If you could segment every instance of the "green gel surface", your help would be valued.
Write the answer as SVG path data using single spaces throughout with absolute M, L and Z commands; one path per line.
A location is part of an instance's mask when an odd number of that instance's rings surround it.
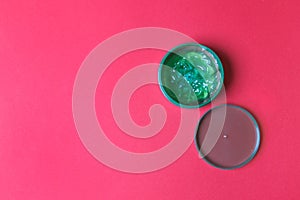
M 159 81 L 161 89 L 165 96 L 173 103 L 180 106 L 189 108 L 200 107 L 205 105 L 215 98 L 222 88 L 224 76 L 223 68 L 219 58 L 217 56 L 212 50 L 202 45 L 194 43 L 189 44 L 184 44 L 174 48 L 166 54 L 161 63 L 159 71 Z

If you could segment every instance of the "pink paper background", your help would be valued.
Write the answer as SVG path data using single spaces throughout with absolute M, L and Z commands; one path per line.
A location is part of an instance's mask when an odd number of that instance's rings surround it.
M 239 1 L 228 0 L 220 1 L 212 0 L 136 1 L 122 0 L 98 1 L 94 0 L 76 1 L 29 1 L 1 0 L 0 6 L 0 199 L 34 200 L 71 199 L 75 200 L 118 199 L 168 199 L 172 200 L 193 199 L 299 199 L 300 171 L 300 147 L 299 120 L 300 106 L 299 84 L 300 62 L 299 49 L 300 22 L 299 18 L 300 4 L 298 0 L 282 1 L 267 0 Z M 96 45 L 114 34 L 130 29 L 145 26 L 156 26 L 174 29 L 190 36 L 215 50 L 223 61 L 226 75 L 226 89 L 228 102 L 245 107 L 256 116 L 261 126 L 262 134 L 261 148 L 254 160 L 241 169 L 226 171 L 215 169 L 199 159 L 194 145 L 176 162 L 162 170 L 146 174 L 128 174 L 113 170 L 98 162 L 86 151 L 77 134 L 72 117 L 72 91 L 74 79 L 82 61 Z M 172 137 L 178 121 L 178 110 L 165 99 L 156 85 L 146 86 L 137 91 L 132 98 L 130 109 L 134 119 L 141 125 L 149 123 L 147 113 L 150 105 L 157 103 L 164 104 L 169 115 L 165 129 L 158 135 L 148 140 L 133 139 L 120 132 L 113 121 L 108 105 L 113 84 L 125 72 L 136 65 L 151 62 L 159 62 L 163 53 L 151 49 L 126 55 L 115 62 L 107 71 L 100 83 L 97 95 L 97 107 L 99 120 L 115 143 L 125 149 L 143 152 L 154 150 L 166 144 Z M 150 98 L 144 97 L 150 90 L 152 94 Z

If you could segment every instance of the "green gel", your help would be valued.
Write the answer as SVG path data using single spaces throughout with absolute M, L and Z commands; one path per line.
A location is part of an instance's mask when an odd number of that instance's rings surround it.
M 194 43 L 189 44 L 184 44 L 174 48 L 166 54 L 161 63 L 159 71 L 159 81 L 161 89 L 165 96 L 173 103 L 182 107 L 192 108 L 204 106 L 217 96 L 222 87 L 224 76 L 223 68 L 219 58 L 217 56 L 212 50 L 202 45 Z

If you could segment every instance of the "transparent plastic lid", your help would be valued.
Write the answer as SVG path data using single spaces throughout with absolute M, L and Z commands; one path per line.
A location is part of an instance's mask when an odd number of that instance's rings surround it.
M 195 139 L 195 143 L 200 154 L 208 163 L 215 167 L 223 169 L 232 169 L 241 167 L 248 163 L 255 155 L 258 150 L 260 142 L 260 133 L 258 125 L 253 116 L 246 110 L 238 106 L 225 104 L 211 109 L 200 119 L 196 132 Z

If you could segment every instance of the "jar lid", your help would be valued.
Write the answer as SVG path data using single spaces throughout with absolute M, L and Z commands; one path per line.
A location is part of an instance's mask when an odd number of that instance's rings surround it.
M 260 142 L 260 133 L 258 125 L 254 117 L 246 110 L 238 106 L 225 104 L 211 109 L 206 113 L 203 116 L 200 120 L 196 131 L 195 142 L 197 148 L 201 156 L 210 164 L 215 167 L 223 169 L 233 169 L 241 167 L 248 163 L 254 157 L 258 150 Z

